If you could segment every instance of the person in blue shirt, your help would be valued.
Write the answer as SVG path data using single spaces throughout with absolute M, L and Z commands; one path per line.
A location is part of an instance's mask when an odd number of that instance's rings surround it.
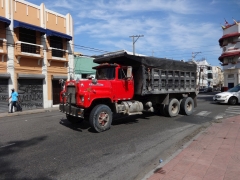
M 18 100 L 18 94 L 19 93 L 15 92 L 14 88 L 11 89 L 12 91 L 11 95 L 7 101 L 9 101 L 10 98 L 12 98 L 11 105 L 11 112 L 8 113 L 13 113 L 13 105 L 16 109 L 17 106 L 16 103 Z

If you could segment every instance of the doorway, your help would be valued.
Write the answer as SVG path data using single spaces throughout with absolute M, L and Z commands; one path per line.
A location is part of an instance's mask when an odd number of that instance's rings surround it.
M 59 80 L 52 80 L 52 89 L 53 101 L 53 105 L 60 104 L 60 99 L 61 85 L 59 82 Z
M 229 89 L 234 87 L 234 83 L 228 83 L 228 89 Z

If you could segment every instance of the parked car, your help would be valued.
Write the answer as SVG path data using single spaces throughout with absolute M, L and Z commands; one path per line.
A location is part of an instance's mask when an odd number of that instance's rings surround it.
M 213 88 L 211 87 L 202 87 L 204 88 L 200 88 L 199 92 L 213 92 Z
M 223 92 L 216 94 L 213 98 L 214 101 L 220 103 L 227 103 L 231 105 L 235 105 L 240 102 L 240 84 L 232 88 L 225 92 Z

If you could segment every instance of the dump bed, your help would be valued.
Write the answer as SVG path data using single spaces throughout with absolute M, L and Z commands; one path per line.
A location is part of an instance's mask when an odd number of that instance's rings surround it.
M 197 65 L 193 63 L 179 61 L 162 58 L 151 57 L 145 56 L 131 55 L 124 51 L 121 51 L 117 53 L 111 53 L 98 56 L 94 59 L 94 62 L 99 64 L 104 63 L 116 63 L 125 66 L 132 66 L 133 70 L 134 81 L 135 93 L 137 95 L 160 94 L 173 93 L 181 93 L 196 92 L 196 79 Z

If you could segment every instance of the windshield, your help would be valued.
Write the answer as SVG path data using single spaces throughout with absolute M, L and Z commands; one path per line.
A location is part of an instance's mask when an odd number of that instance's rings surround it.
M 104 80 L 102 79 L 107 80 L 111 80 L 115 78 L 115 67 L 108 67 L 104 68 L 98 68 L 96 71 L 96 79 L 101 80 L 101 79 Z
M 240 90 L 240 86 L 238 85 L 228 90 L 228 92 L 238 92 Z

